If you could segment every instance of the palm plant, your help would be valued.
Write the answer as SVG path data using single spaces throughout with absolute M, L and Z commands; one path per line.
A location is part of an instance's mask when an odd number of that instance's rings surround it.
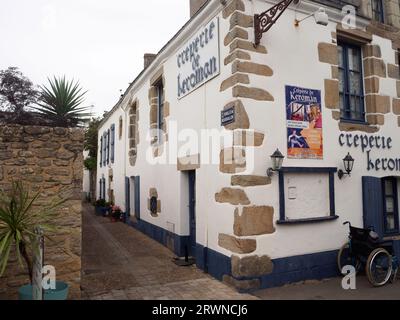
M 41 95 L 35 109 L 40 113 L 54 121 L 56 125 L 66 127 L 73 127 L 78 126 L 90 120 L 89 107 L 80 107 L 84 100 L 84 97 L 87 92 L 81 88 L 79 82 L 74 82 L 74 80 L 68 81 L 63 77 L 58 78 L 54 77 L 52 81 L 49 77 L 48 79 L 50 86 L 49 88 L 45 86 L 41 86 Z
M 30 192 L 23 186 L 22 182 L 17 182 L 13 182 L 11 191 L 7 193 L 0 191 L 0 277 L 4 274 L 10 257 L 10 253 L 14 250 L 19 264 L 23 267 L 23 260 L 25 261 L 31 283 L 32 283 L 33 269 L 31 258 L 32 254 L 37 250 L 37 234 L 34 232 L 40 227 L 48 238 L 47 233 L 51 233 L 57 231 L 57 227 L 53 223 L 58 214 L 56 209 L 69 198 L 57 196 L 47 201 L 45 205 L 41 206 L 37 206 L 37 200 L 39 199 L 40 191 L 31 196 Z

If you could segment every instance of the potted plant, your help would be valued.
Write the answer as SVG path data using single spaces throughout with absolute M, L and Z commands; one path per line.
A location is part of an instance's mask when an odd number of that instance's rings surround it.
M 18 262 L 23 267 L 25 261 L 27 274 L 30 280 L 30 284 L 24 286 L 19 289 L 19 293 L 20 299 L 28 300 L 32 298 L 32 292 L 33 270 L 32 257 L 38 249 L 37 244 L 37 235 L 35 232 L 39 227 L 44 233 L 44 237 L 49 238 L 48 234 L 56 232 L 59 228 L 52 224 L 58 215 L 57 210 L 68 198 L 55 197 L 47 200 L 45 205 L 38 206 L 37 201 L 40 195 L 40 191 L 32 195 L 26 190 L 21 182 L 13 182 L 11 190 L 7 192 L 0 190 L 0 277 L 3 275 L 7 267 L 11 254 L 15 254 Z M 44 290 L 44 300 L 63 300 L 67 299 L 69 285 L 63 282 L 57 281 L 55 290 Z
M 111 208 L 111 212 L 110 217 L 111 215 L 111 220 L 114 222 L 120 221 L 121 220 L 122 212 L 121 208 L 118 206 L 112 206 Z

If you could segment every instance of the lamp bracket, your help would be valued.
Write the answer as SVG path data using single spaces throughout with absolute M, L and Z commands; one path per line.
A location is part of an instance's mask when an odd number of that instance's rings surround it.
M 255 41 L 255 46 L 259 45 L 263 34 L 267 32 L 271 28 L 293 1 L 298 4 L 299 0 L 283 0 L 266 11 L 260 14 L 255 14 L 254 17 Z
M 351 176 L 351 173 L 344 172 L 344 171 L 340 169 L 338 172 L 338 176 L 341 181 L 345 176 Z

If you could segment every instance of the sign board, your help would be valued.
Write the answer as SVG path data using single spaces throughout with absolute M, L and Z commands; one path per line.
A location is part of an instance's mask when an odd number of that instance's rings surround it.
M 235 122 L 235 107 L 233 106 L 221 111 L 221 126 L 225 126 L 227 125 Z
M 35 232 L 37 235 L 37 239 L 35 245 L 36 249 L 33 254 L 33 272 L 32 287 L 33 293 L 32 291 L 33 300 L 43 300 L 43 296 L 44 294 L 42 284 L 43 274 L 42 274 L 44 259 L 44 239 L 42 231 L 38 228 Z
M 178 92 L 178 99 L 182 98 L 201 86 L 218 75 L 220 71 L 219 40 L 219 23 L 218 16 L 200 29 L 186 44 L 179 49 L 176 55 Z
M 297 159 L 323 159 L 323 139 L 322 120 L 321 91 L 291 86 L 286 86 L 286 102 L 288 149 L 288 158 Z

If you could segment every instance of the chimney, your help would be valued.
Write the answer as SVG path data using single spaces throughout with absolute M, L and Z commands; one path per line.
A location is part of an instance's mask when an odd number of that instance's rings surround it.
M 192 18 L 200 9 L 208 0 L 190 0 L 190 17 Z
M 144 55 L 144 69 L 145 69 L 153 62 L 157 55 L 155 54 L 147 53 L 145 54 Z

